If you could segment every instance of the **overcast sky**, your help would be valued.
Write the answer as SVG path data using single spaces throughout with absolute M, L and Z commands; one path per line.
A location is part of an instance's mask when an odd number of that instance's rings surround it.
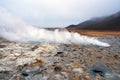
M 91 18 L 103 16 L 109 15 L 117 12 L 120 11 L 120 0 L 0 0 L 0 7 L 1 7 L 5 9 L 11 14 L 15 17 L 19 18 L 24 21 L 30 24 L 42 27 L 65 27 L 71 24 L 79 24 L 79 23 Z

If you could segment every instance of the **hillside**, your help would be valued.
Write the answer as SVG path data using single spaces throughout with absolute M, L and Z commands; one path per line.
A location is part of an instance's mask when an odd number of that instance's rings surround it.
M 104 17 L 96 18 L 89 20 L 88 20 L 77 25 L 71 25 L 66 28 L 76 28 L 83 29 L 87 30 L 85 29 L 90 30 L 116 30 L 114 31 L 118 30 L 119 32 L 120 28 L 120 11 L 112 15 Z

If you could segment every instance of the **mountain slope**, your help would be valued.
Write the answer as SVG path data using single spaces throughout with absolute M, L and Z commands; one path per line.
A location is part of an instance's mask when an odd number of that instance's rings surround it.
M 120 30 L 120 11 L 112 15 L 104 17 L 92 19 L 93 20 L 88 20 L 77 25 L 71 25 L 66 28 L 77 28 L 82 29 L 95 30 Z

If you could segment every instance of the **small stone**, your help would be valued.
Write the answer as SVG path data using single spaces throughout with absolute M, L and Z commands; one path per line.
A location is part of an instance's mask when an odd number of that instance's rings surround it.
M 3 58 L 3 54 L 0 53 L 0 59 L 2 59 Z
M 19 65 L 29 64 L 34 62 L 35 61 L 31 58 L 19 58 L 20 59 L 17 59 L 16 63 L 17 67 Z
M 38 66 L 36 66 L 32 68 L 24 71 L 28 72 L 26 73 L 36 72 L 40 72 L 40 67 Z
M 62 72 L 61 71 L 62 77 L 63 75 L 65 80 L 69 80 L 69 77 L 67 73 L 66 72 Z
M 80 74 L 84 72 L 82 68 L 74 68 L 72 71 L 76 73 L 79 73 Z
M 43 57 L 47 57 L 51 56 L 51 54 L 42 54 Z
M 90 79 L 90 76 L 86 75 L 85 77 L 88 79 Z
M 31 79 L 31 77 L 29 76 L 24 78 L 26 79 L 24 80 L 31 80 Z M 34 79 L 32 79 L 32 80 L 36 80 Z
M 17 75 L 15 75 L 11 77 L 12 78 L 7 80 L 26 80 L 23 76 Z
M 61 75 L 57 74 L 54 76 L 54 80 L 63 80 Z
M 20 53 L 15 53 L 13 54 L 17 57 L 21 55 Z
M 33 59 L 37 61 L 33 64 L 35 66 L 44 67 L 44 65 L 47 61 L 44 57 L 41 57 Z
M 0 79 L 5 79 L 5 76 L 4 75 L 0 73 Z
M 80 59 L 80 62 L 85 62 L 85 60 L 84 59 Z
M 57 52 L 57 54 L 63 54 L 65 52 Z
M 30 49 L 33 51 L 38 48 L 40 47 L 37 45 L 36 45 L 32 48 Z
M 12 71 L 12 68 L 8 66 L 0 66 L 0 72 L 3 71 Z
M 41 74 L 37 73 L 39 74 L 34 74 L 34 75 L 31 80 L 44 80 L 42 78 L 42 74 Z
M 28 77 L 30 75 L 28 73 L 24 72 L 23 71 L 21 75 L 25 77 Z
M 16 60 L 17 58 L 14 54 L 11 54 L 5 58 L 8 60 Z
M 106 73 L 105 76 L 105 80 L 119 80 L 120 78 L 120 76 L 116 74 L 112 73 Z
M 48 77 L 47 76 L 43 76 L 42 80 L 48 80 Z
M 5 45 L 0 45 L 0 48 L 5 48 L 7 46 Z
M 106 67 L 104 65 L 96 63 L 97 64 L 92 65 L 94 66 L 89 67 L 89 70 L 92 75 L 96 76 L 98 74 L 101 76 L 105 76 L 105 73 L 108 72 Z
M 59 66 L 55 67 L 54 70 L 58 72 L 62 70 L 63 69 Z
M 84 52 L 83 48 L 82 50 L 81 48 L 80 52 Z
M 115 60 L 116 59 L 120 59 L 120 56 L 118 55 L 114 55 Z
M 64 52 L 56 52 L 58 53 L 54 56 L 57 56 L 64 57 Z
M 53 66 L 59 66 L 61 63 L 59 61 L 55 61 L 57 62 L 54 62 Z
M 76 68 L 80 68 L 78 67 L 82 66 L 83 62 L 79 62 L 81 61 L 77 62 L 79 61 L 75 62 L 77 61 L 73 62 L 69 65 L 71 65 L 71 67 Z

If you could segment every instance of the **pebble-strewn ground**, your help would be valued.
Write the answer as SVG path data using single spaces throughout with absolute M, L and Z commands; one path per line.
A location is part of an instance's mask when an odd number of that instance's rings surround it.
M 60 44 L 50 44 L 44 43 L 40 44 L 36 43 L 29 44 L 21 43 L 9 42 L 2 40 L 0 40 L 0 80 L 120 80 L 120 38 L 118 37 L 107 37 L 103 38 L 99 38 L 99 40 L 107 42 L 112 46 L 106 48 L 97 46 L 89 45 L 88 46 L 78 45 L 70 44 L 72 45 Z

